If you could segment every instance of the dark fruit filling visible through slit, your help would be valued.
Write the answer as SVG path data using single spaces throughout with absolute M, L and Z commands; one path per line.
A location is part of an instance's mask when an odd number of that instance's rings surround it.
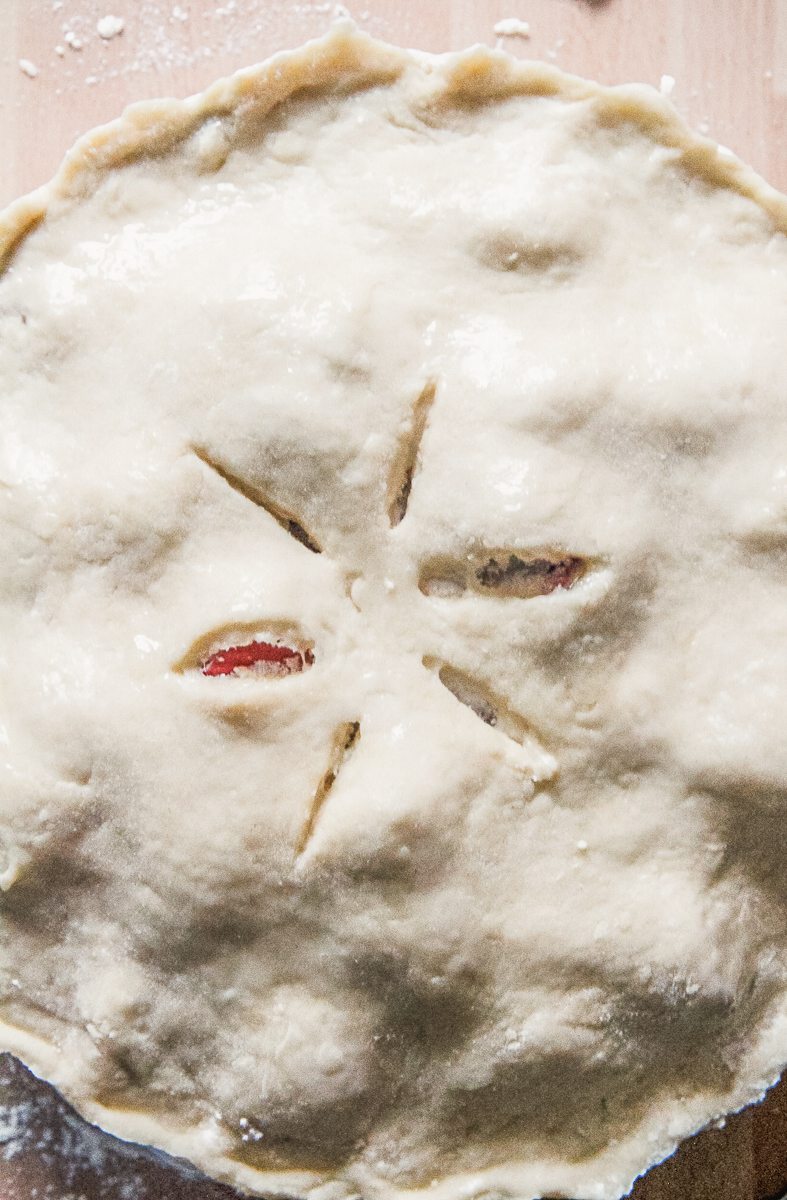
M 584 570 L 583 560 L 573 555 L 555 560 L 540 557 L 525 559 L 511 552 L 506 560 L 493 557 L 476 570 L 476 579 L 482 588 L 524 597 L 545 594 L 555 590 L 571 588 Z
M 469 588 L 479 594 L 500 598 L 529 599 L 571 589 L 592 568 L 589 560 L 579 556 L 546 550 L 528 552 L 528 550 L 490 550 L 482 557 L 478 554 L 468 554 L 466 558 L 447 558 L 426 563 L 419 578 L 419 587 L 424 594 L 445 598 L 462 596 Z

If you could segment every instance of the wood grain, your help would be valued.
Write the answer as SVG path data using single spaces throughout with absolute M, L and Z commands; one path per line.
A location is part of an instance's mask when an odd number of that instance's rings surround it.
M 357 0 L 354 13 L 362 28 L 393 41 L 433 50 L 456 48 L 478 41 L 505 45 L 512 53 L 550 60 L 566 69 L 611 83 L 642 80 L 658 85 L 662 73 L 677 79 L 673 100 L 690 124 L 713 135 L 748 160 L 776 186 L 787 189 L 787 0 L 448 0 Z M 331 21 L 331 3 L 258 0 L 174 0 L 61 0 L 0 0 L 3 54 L 0 63 L 0 123 L 3 151 L 0 161 L 0 204 L 48 179 L 75 135 L 116 115 L 128 102 L 145 97 L 189 94 L 227 72 L 324 31 Z M 515 14 L 529 20 L 531 39 L 496 39 L 492 28 L 497 20 Z M 124 34 L 107 42 L 96 35 L 96 22 L 109 11 L 125 17 Z M 20 57 L 32 61 L 40 71 L 35 79 L 27 78 L 18 67 Z M 85 41 L 77 52 L 64 43 L 65 28 Z M 180 9 L 187 20 L 172 15 Z
M 787 191 L 787 0 L 359 0 L 353 13 L 363 29 L 394 42 L 439 51 L 478 42 L 501 45 L 518 55 L 546 59 L 568 70 L 612 83 L 643 80 L 657 85 L 663 73 L 676 77 L 673 101 L 691 125 L 729 145 L 775 185 Z M 116 115 L 129 101 L 161 95 L 187 95 L 219 76 L 326 30 L 331 18 L 330 4 L 257 0 L 0 0 L 2 52 L 0 59 L 0 205 L 48 179 L 76 135 Z M 787 1080 L 763 1104 L 688 1142 L 676 1156 L 641 1180 L 633 1194 L 636 1200 L 765 1200 L 787 1190 Z M 36 1194 L 61 1199 L 68 1164 L 53 1154 L 0 1163 L 1 1200 L 32 1200 Z M 175 1174 L 149 1165 L 135 1168 L 140 1200 L 194 1200 L 229 1195 L 224 1189 L 179 1181 Z M 78 1183 L 85 1200 L 120 1200 L 123 1187 L 86 1176 Z M 514 15 L 529 21 L 530 40 L 495 38 L 494 22 Z M 126 19 L 122 36 L 104 42 L 96 33 L 96 22 L 110 11 Z M 41 1087 L 18 1072 L 6 1097 L 42 1095 Z M 19 59 L 29 59 L 40 71 L 32 80 L 19 69 Z M 76 51 L 64 40 L 67 29 L 84 42 Z M 52 1108 L 50 1121 L 65 1119 Z

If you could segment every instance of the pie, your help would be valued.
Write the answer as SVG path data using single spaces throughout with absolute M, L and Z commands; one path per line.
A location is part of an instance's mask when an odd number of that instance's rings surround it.
M 787 1059 L 787 202 L 728 153 L 686 131 L 665 99 L 643 86 L 608 89 L 485 49 L 438 57 L 398 50 L 341 26 L 324 39 L 218 83 L 198 98 L 139 105 L 77 144 L 54 181 L 3 214 L 0 301 L 2 580 L 2 1040 L 105 1130 L 185 1156 L 216 1178 L 268 1196 L 469 1198 L 616 1197 L 690 1132 L 762 1095 Z

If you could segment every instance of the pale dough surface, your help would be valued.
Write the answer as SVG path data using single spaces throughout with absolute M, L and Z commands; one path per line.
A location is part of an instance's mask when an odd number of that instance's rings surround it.
M 745 168 L 683 131 L 668 104 L 646 88 L 606 89 L 484 51 L 440 58 L 403 53 L 340 28 L 326 40 L 237 76 L 190 102 L 141 106 L 78 145 L 54 184 L 4 214 L 7 268 L 0 282 L 2 590 L 2 1042 L 58 1085 L 83 1113 L 115 1132 L 163 1146 L 248 1189 L 316 1196 L 614 1197 L 693 1128 L 760 1095 L 787 1061 L 787 414 L 787 208 Z M 208 677 L 199 670 L 206 653 L 260 636 L 298 644 L 314 663 L 287 677 Z M 494 583 L 487 564 L 578 562 L 572 585 L 526 596 Z

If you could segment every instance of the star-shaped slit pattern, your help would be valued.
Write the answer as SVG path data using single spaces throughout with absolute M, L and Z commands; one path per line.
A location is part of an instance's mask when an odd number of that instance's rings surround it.
M 516 546 L 470 551 L 461 561 L 451 557 L 433 558 L 422 565 L 418 587 L 425 596 L 443 601 L 470 593 L 498 600 L 528 600 L 571 589 L 585 576 L 591 564 L 582 556 L 546 547 L 531 549 Z M 210 678 L 245 675 L 273 679 L 301 673 L 315 665 L 313 644 L 293 630 L 281 634 L 256 631 L 244 637 L 228 635 L 202 639 L 178 668 L 191 668 Z M 524 717 L 516 712 L 504 696 L 494 695 L 484 684 L 450 663 L 426 655 L 421 662 L 457 701 L 502 736 L 545 757 L 545 751 Z M 386 492 L 386 511 L 390 530 L 396 530 L 407 516 L 414 484 L 422 467 L 422 448 L 438 389 L 430 379 L 416 396 L 391 461 Z M 300 517 L 234 472 L 202 446 L 192 446 L 195 455 L 230 488 L 265 512 L 309 553 L 321 554 L 324 548 Z M 361 736 L 361 720 L 340 723 L 332 737 L 329 758 L 309 804 L 295 848 L 296 858 L 305 854 L 326 804 Z

